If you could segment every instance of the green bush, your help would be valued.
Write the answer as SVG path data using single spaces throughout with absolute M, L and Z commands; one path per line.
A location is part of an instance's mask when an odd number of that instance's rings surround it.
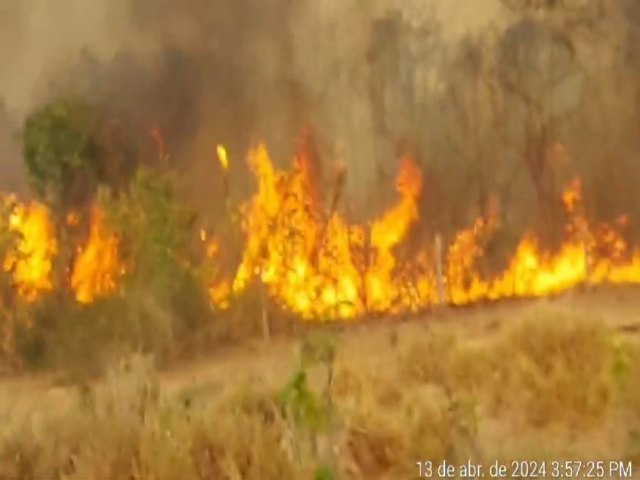
M 51 205 L 59 207 L 66 207 L 80 196 L 85 200 L 87 195 L 87 182 L 91 181 L 97 172 L 96 157 L 97 146 L 89 134 L 91 126 L 95 121 L 95 113 L 88 104 L 78 98 L 61 98 L 53 101 L 30 115 L 26 121 L 24 131 L 24 157 L 28 176 L 36 192 Z
M 193 227 L 193 216 L 175 198 L 169 180 L 148 169 L 140 169 L 133 178 L 128 191 L 119 193 L 103 191 L 100 196 L 100 202 L 105 208 L 108 220 L 120 239 L 120 249 L 127 272 L 120 289 L 120 307 L 126 311 L 125 316 L 138 337 L 142 350 L 161 351 L 165 357 L 189 348 L 190 336 L 199 336 L 208 330 L 211 312 L 200 267 L 196 263 L 198 254 L 192 249 Z
M 28 116 L 24 124 L 23 149 L 26 171 L 31 184 L 39 196 L 58 213 L 64 215 L 69 207 L 84 207 L 93 197 L 99 185 L 119 186 L 126 185 L 138 163 L 137 150 L 129 129 L 118 117 L 100 110 L 84 99 L 76 96 L 59 96 Z
M 193 215 L 177 201 L 168 176 L 146 168 L 137 169 L 138 161 L 131 133 L 117 117 L 96 107 L 84 99 L 72 96 L 62 96 L 54 99 L 28 116 L 24 124 L 23 149 L 26 172 L 34 191 L 52 212 L 57 248 L 52 275 L 54 290 L 31 303 L 22 302 L 12 284 L 12 272 L 0 268 L 0 362 L 11 356 L 19 359 L 25 368 L 68 367 L 84 375 L 97 373 L 103 364 L 115 355 L 133 352 L 154 353 L 161 360 L 169 360 L 182 353 L 193 351 L 194 342 L 207 343 L 210 335 L 211 313 L 202 268 L 198 263 L 203 255 L 194 248 Z M 70 273 L 78 247 L 88 238 L 89 205 L 97 205 L 104 211 L 108 226 L 119 238 L 119 254 L 126 268 L 125 277 L 119 279 L 116 292 L 86 305 L 75 302 L 70 287 Z M 8 229 L 11 201 L 4 201 L 0 224 L 0 263 L 9 250 L 17 252 L 16 236 Z M 80 221 L 72 224 L 66 221 L 68 212 L 74 212 Z

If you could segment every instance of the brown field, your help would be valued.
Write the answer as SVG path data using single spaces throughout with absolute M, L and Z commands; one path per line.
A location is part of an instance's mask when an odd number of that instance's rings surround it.
M 498 460 L 511 468 L 509 461 L 547 461 L 546 478 L 552 478 L 552 461 L 578 460 L 603 462 L 608 474 L 610 462 L 640 460 L 638 429 L 640 418 L 640 350 L 636 330 L 640 324 L 636 288 L 577 292 L 553 299 L 436 312 L 417 319 L 365 323 L 327 333 L 336 356 L 323 357 L 322 337 L 315 331 L 301 338 L 275 338 L 269 343 L 230 347 L 196 363 L 157 373 L 148 359 L 135 357 L 114 367 L 105 378 L 71 385 L 53 377 L 5 378 L 0 384 L 0 412 L 3 428 L 0 437 L 0 479 L 54 478 L 245 479 L 419 478 L 417 461 L 462 465 L 469 460 L 486 468 Z M 302 357 L 311 381 L 285 403 L 282 396 Z M 324 372 L 333 372 L 329 383 Z

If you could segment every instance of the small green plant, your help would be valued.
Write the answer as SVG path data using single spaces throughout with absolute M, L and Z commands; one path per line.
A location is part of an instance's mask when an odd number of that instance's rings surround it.
M 321 338 L 315 341 L 307 341 L 303 343 L 300 349 L 299 365 L 291 380 L 283 390 L 280 397 L 282 407 L 297 424 L 316 432 L 322 431 L 326 428 L 331 406 L 329 391 L 333 373 L 333 361 L 335 353 L 335 345 L 325 338 Z M 318 364 L 326 365 L 327 371 L 327 379 L 324 392 L 324 397 L 313 391 L 308 382 L 308 369 Z
M 316 436 L 326 430 L 328 422 L 328 408 L 308 385 L 307 372 L 303 370 L 296 372 L 290 382 L 281 393 L 280 400 L 284 415 L 292 421 L 295 427 L 303 431 L 308 431 L 312 445 L 316 445 Z
M 300 436 L 307 438 L 311 447 L 312 455 L 326 459 L 324 465 L 318 468 L 313 479 L 335 479 L 334 438 L 335 426 L 335 416 L 333 399 L 331 394 L 336 350 L 335 338 L 325 335 L 320 335 L 303 341 L 299 353 L 299 365 L 291 380 L 282 391 L 280 395 L 280 404 L 285 418 L 289 418 Z M 314 391 L 309 382 L 309 369 L 315 366 L 320 366 L 326 368 L 326 378 L 324 386 L 321 392 Z M 326 440 L 327 447 L 323 452 L 319 452 L 319 445 L 323 436 Z M 297 456 L 303 455 L 298 448 Z
M 611 341 L 613 353 L 613 362 L 612 373 L 617 385 L 622 389 L 626 388 L 632 366 L 632 361 L 628 345 L 625 344 L 622 339 L 617 336 L 614 336 Z
M 640 430 L 633 428 L 628 433 L 626 449 L 626 457 L 637 463 L 640 462 Z
M 331 466 L 319 466 L 314 473 L 313 480 L 337 480 L 338 476 L 335 468 Z

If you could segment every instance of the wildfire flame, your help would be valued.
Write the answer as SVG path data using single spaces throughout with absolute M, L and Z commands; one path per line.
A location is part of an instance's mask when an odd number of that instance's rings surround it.
M 220 164 L 224 171 L 228 171 L 229 167 L 229 162 L 227 153 L 226 148 L 222 145 L 218 145 L 217 148 L 217 154 Z
M 405 240 L 413 224 L 419 219 L 418 202 L 422 186 L 420 170 L 411 158 L 405 157 L 401 161 L 396 183 L 399 198 L 396 204 L 376 220 L 367 225 L 350 225 L 336 212 L 323 219 L 322 210 L 309 186 L 312 182 L 304 155 L 296 157 L 292 171 L 284 172 L 275 170 L 264 144 L 250 151 L 248 163 L 258 182 L 258 192 L 242 209 L 246 242 L 243 259 L 230 287 L 228 281 L 220 283 L 212 299 L 214 303 L 229 302 L 224 293 L 239 295 L 252 281 L 263 282 L 272 297 L 288 309 L 307 319 L 353 318 L 368 313 L 395 313 L 420 310 L 439 303 L 463 305 L 484 300 L 520 297 L 537 297 L 558 293 L 583 283 L 640 283 L 640 252 L 631 249 L 620 232 L 624 218 L 616 226 L 590 223 L 583 212 L 581 182 L 574 179 L 563 192 L 563 204 L 571 221 L 567 228 L 565 243 L 557 253 L 545 252 L 531 232 L 523 237 L 505 271 L 493 279 L 483 278 L 476 265 L 484 253 L 484 243 L 500 225 L 492 215 L 477 219 L 471 227 L 458 233 L 440 259 L 433 255 L 434 248 L 430 245 L 409 261 L 400 262 L 396 250 Z M 443 264 L 439 275 L 437 263 Z
M 24 205 L 15 202 L 9 217 L 8 228 L 9 232 L 17 235 L 18 239 L 14 249 L 10 249 L 6 252 L 3 264 L 5 271 L 12 273 L 13 282 L 20 296 L 27 301 L 34 301 L 40 293 L 48 291 L 53 288 L 51 277 L 53 266 L 53 258 L 57 252 L 57 246 L 47 208 L 43 205 L 36 202 Z
M 12 198 L 8 224 L 8 233 L 17 235 L 15 242 L 11 242 L 4 253 L 3 268 L 12 275 L 12 282 L 20 297 L 29 302 L 35 301 L 40 294 L 52 290 L 54 286 L 52 281 L 53 261 L 58 253 L 58 249 L 49 210 L 44 205 L 37 202 L 22 204 Z M 119 260 L 117 239 L 106 227 L 103 213 L 99 208 L 93 207 L 90 219 L 89 236 L 85 246 L 79 249 L 70 275 L 70 285 L 78 302 L 89 303 L 99 296 L 107 295 L 115 290 L 118 276 L 123 273 L 123 268 Z M 71 212 L 66 217 L 66 224 L 75 225 L 79 222 L 77 213 Z
M 624 216 L 612 223 L 596 223 L 589 220 L 583 207 L 582 184 L 576 179 L 566 186 L 562 199 L 568 221 L 563 245 L 555 252 L 546 251 L 532 232 L 525 234 L 518 244 L 504 271 L 488 279 L 477 265 L 485 253 L 486 244 L 500 227 L 499 216 L 493 209 L 458 233 L 447 243 L 439 235 L 435 241 L 425 240 L 421 248 L 406 249 L 409 234 L 420 218 L 419 203 L 423 182 L 420 168 L 410 156 L 401 159 L 396 181 L 397 200 L 387 211 L 367 224 L 349 223 L 336 207 L 338 193 L 326 207 L 316 191 L 315 174 L 308 154 L 303 148 L 296 154 L 291 170 L 279 170 L 275 168 L 265 145 L 260 144 L 248 152 L 248 165 L 257 181 L 257 192 L 239 209 L 245 240 L 240 261 L 234 275 L 218 278 L 207 285 L 212 305 L 221 309 L 230 307 L 234 299 L 255 283 L 262 284 L 268 296 L 289 311 L 309 320 L 349 319 L 368 314 L 415 312 L 439 304 L 463 305 L 485 300 L 552 295 L 584 283 L 640 283 L 640 251 L 628 243 L 623 234 L 627 221 Z M 52 262 L 57 252 L 57 245 L 48 210 L 39 203 L 21 204 L 16 202 L 9 215 L 8 229 L 19 236 L 14 246 L 4 253 L 3 267 L 10 274 L 20 296 L 30 301 L 52 288 Z M 113 293 L 124 270 L 120 260 L 118 239 L 110 232 L 103 212 L 95 206 L 91 213 L 88 240 L 78 252 L 70 273 L 70 285 L 78 302 L 89 303 L 98 297 Z M 216 265 L 225 250 L 220 240 L 202 229 L 199 233 L 209 265 Z M 229 160 L 226 149 L 221 144 L 216 150 L 222 170 L 229 171 Z M 77 214 L 66 217 L 69 225 L 78 224 Z
M 100 208 L 94 206 L 91 213 L 91 219 L 89 235 L 86 245 L 78 250 L 78 254 L 75 260 L 71 277 L 71 286 L 79 303 L 90 303 L 97 297 L 107 295 L 115 290 L 118 276 L 124 273 L 124 269 L 119 260 L 118 243 L 117 237 L 109 231 L 105 224 L 104 213 Z
M 252 279 L 264 283 L 272 296 L 279 300 L 284 306 L 305 318 L 351 318 L 369 312 L 398 311 L 398 302 L 402 296 L 409 302 L 413 301 L 396 274 L 398 263 L 393 250 L 406 236 L 412 224 L 418 220 L 418 200 L 422 185 L 421 173 L 414 161 L 408 157 L 402 159 L 396 185 L 400 198 L 397 204 L 370 225 L 348 225 L 338 213 L 332 211 L 327 219 L 323 218 L 322 210 L 309 186 L 311 182 L 306 156 L 298 155 L 291 172 L 276 172 L 264 144 L 249 153 L 249 164 L 258 181 L 258 194 L 243 207 L 244 229 L 247 240 L 243 260 L 233 282 L 233 292 L 237 294 L 244 290 Z M 419 298 L 431 301 L 434 293 L 431 280 L 423 278 L 418 281 L 424 292 Z

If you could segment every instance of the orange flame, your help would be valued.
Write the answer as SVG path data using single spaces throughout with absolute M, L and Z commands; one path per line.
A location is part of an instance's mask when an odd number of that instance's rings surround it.
M 117 237 L 109 232 L 105 224 L 104 213 L 100 208 L 94 206 L 92 210 L 89 235 L 86 245 L 78 250 L 78 254 L 74 263 L 71 279 L 71 286 L 75 293 L 77 301 L 81 303 L 90 303 L 96 298 L 113 292 L 116 288 L 117 278 L 124 273 L 124 269 L 119 260 L 118 243 Z
M 51 277 L 53 266 L 53 258 L 58 251 L 48 210 L 44 205 L 34 202 L 27 205 L 16 203 L 9 217 L 9 231 L 18 234 L 19 238 L 15 249 L 11 249 L 6 253 L 3 264 L 5 271 L 12 272 L 13 280 L 20 296 L 30 302 L 35 300 L 40 293 L 50 291 L 53 287 Z
M 214 307 L 224 309 L 253 283 L 262 283 L 269 297 L 284 308 L 308 320 L 349 319 L 368 314 L 415 312 L 440 303 L 460 305 L 486 300 L 521 297 L 539 297 L 558 293 L 583 283 L 640 283 L 640 250 L 629 244 L 623 235 L 628 219 L 623 217 L 611 223 L 594 223 L 588 218 L 583 203 L 582 186 L 579 180 L 571 181 L 561 198 L 568 218 L 564 242 L 557 252 L 546 251 L 533 233 L 524 234 L 504 271 L 488 279 L 479 268 L 487 243 L 500 227 L 497 208 L 492 210 L 455 235 L 449 243 L 427 242 L 408 259 L 407 238 L 419 218 L 419 202 L 422 186 L 421 170 L 411 157 L 402 158 L 396 180 L 397 201 L 385 213 L 367 224 L 350 224 L 335 208 L 337 194 L 329 209 L 322 205 L 322 197 L 314 190 L 316 174 L 307 149 L 301 149 L 294 159 L 292 169 L 283 171 L 276 169 L 265 146 L 259 145 L 248 153 L 248 164 L 257 181 L 257 192 L 240 210 L 245 241 L 240 262 L 235 274 L 229 278 L 219 274 L 207 289 Z M 39 203 L 13 206 L 9 219 L 9 230 L 20 234 L 16 244 L 3 258 L 4 269 L 10 272 L 21 297 L 32 300 L 40 293 L 54 288 L 51 281 L 52 261 L 57 248 L 47 209 Z M 119 258 L 118 240 L 107 227 L 103 211 L 93 207 L 88 241 L 79 251 L 71 272 L 71 286 L 78 302 L 88 303 L 100 296 L 113 293 L 124 270 Z M 218 265 L 223 250 L 221 241 L 202 229 L 199 233 L 209 265 Z M 217 154 L 223 170 L 230 168 L 226 148 L 218 145 Z M 67 223 L 78 223 L 77 215 L 69 215 Z
M 465 304 L 484 299 L 494 300 L 513 297 L 538 297 L 556 294 L 586 282 L 591 284 L 614 283 L 640 283 L 640 252 L 631 250 L 620 233 L 611 226 L 606 224 L 590 225 L 582 210 L 582 188 L 579 180 L 573 180 L 563 192 L 564 205 L 572 221 L 567 230 L 568 237 L 559 252 L 551 254 L 542 251 L 535 237 L 530 234 L 524 237 L 517 248 L 508 268 L 497 278 L 491 281 L 483 281 L 475 276 L 470 285 L 463 285 L 459 282 L 450 285 L 451 302 L 455 304 Z M 476 242 L 471 241 L 462 255 L 466 258 L 479 254 Z M 473 271 L 472 265 L 465 265 L 467 271 Z
M 398 203 L 380 219 L 367 226 L 346 224 L 339 214 L 332 212 L 323 226 L 321 208 L 311 190 L 312 180 L 304 153 L 297 156 L 291 172 L 278 172 L 274 168 L 265 146 L 261 145 L 249 153 L 249 164 L 258 180 L 258 193 L 244 208 L 244 229 L 247 241 L 243 259 L 232 284 L 234 293 L 239 293 L 253 280 L 262 281 L 268 288 L 270 293 L 286 307 L 306 318 L 347 318 L 356 316 L 368 311 L 382 311 L 390 309 L 399 292 L 392 275 L 397 262 L 391 250 L 400 243 L 418 217 L 417 201 L 421 187 L 421 176 L 417 165 L 409 158 L 403 159 L 397 182 L 397 190 L 401 197 Z M 365 238 L 370 230 L 368 246 Z
M 246 242 L 243 259 L 230 288 L 224 281 L 216 291 L 215 303 L 229 300 L 223 293 L 238 294 L 253 280 L 264 283 L 272 297 L 286 308 L 308 319 L 350 318 L 369 313 L 395 313 L 420 310 L 441 302 L 457 305 L 504 298 L 545 296 L 558 293 L 582 283 L 640 283 L 640 253 L 631 251 L 617 227 L 606 225 L 590 225 L 583 210 L 581 182 L 576 179 L 568 185 L 562 197 L 570 222 L 565 243 L 557 253 L 544 252 L 533 234 L 526 234 L 517 247 L 508 268 L 495 278 L 483 278 L 476 264 L 484 254 L 484 245 L 499 226 L 497 220 L 491 217 L 477 219 L 472 227 L 457 234 L 440 259 L 443 265 L 440 282 L 435 264 L 438 260 L 427 247 L 412 260 L 400 262 L 394 249 L 401 246 L 412 226 L 419 219 L 418 202 L 422 186 L 420 170 L 411 158 L 402 159 L 396 183 L 399 199 L 395 205 L 369 225 L 349 225 L 335 212 L 323 221 L 320 208 L 310 188 L 312 182 L 304 156 L 298 156 L 291 171 L 282 173 L 274 168 L 265 146 L 261 145 L 249 153 L 249 164 L 258 181 L 258 192 L 242 209 Z M 444 288 L 444 299 L 438 291 L 439 282 Z
M 218 145 L 217 148 L 217 153 L 218 159 L 222 168 L 224 171 L 228 171 L 229 167 L 229 161 L 227 152 L 226 148 L 222 145 Z

